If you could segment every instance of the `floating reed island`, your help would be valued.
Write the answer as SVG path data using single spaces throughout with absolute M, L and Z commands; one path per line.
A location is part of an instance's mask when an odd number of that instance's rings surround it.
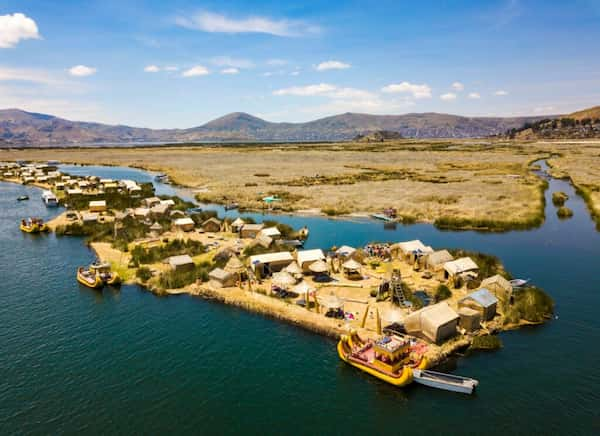
M 21 183 L 33 183 L 54 193 L 66 210 L 46 225 L 59 236 L 83 236 L 102 262 L 110 264 L 111 270 L 125 282 L 139 284 L 158 295 L 188 294 L 215 300 L 279 319 L 331 337 L 375 339 L 384 334 L 411 339 L 411 352 L 418 352 L 420 368 L 435 366 L 456 351 L 467 348 L 488 349 L 502 346 L 496 333 L 532 324 L 540 324 L 552 317 L 554 302 L 544 291 L 521 280 L 514 280 L 496 257 L 480 253 L 431 247 L 419 240 L 367 244 L 362 247 L 341 246 L 303 249 L 309 228 L 296 229 L 275 221 L 256 222 L 248 217 L 220 218 L 215 211 L 205 211 L 177 197 L 155 196 L 152 184 L 140 184 L 130 181 L 71 176 L 47 165 L 11 164 L 4 167 L 5 180 Z

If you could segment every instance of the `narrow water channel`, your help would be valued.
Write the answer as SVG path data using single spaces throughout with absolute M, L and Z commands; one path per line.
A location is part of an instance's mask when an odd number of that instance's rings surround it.
M 582 200 L 567 181 L 551 179 L 546 194 L 546 219 L 541 228 L 497 234 L 441 231 L 425 223 L 386 229 L 382 223 L 369 220 L 346 221 L 315 217 L 249 215 L 258 219 L 273 218 L 296 227 L 307 225 L 311 232 L 307 248 L 345 244 L 359 246 L 374 240 L 400 241 L 417 238 L 434 247 L 461 247 L 498 255 L 515 276 L 530 278 L 556 299 L 557 319 L 541 326 L 503 333 L 504 349 L 458 359 L 456 372 L 480 379 L 480 389 L 472 398 L 413 385 L 404 390 L 394 388 L 339 362 L 332 341 L 288 325 L 208 301 L 186 296 L 158 298 L 134 286 L 100 293 L 79 287 L 75 280 L 75 268 L 92 260 L 92 255 L 79 238 L 57 238 L 53 235 L 29 235 L 19 232 L 18 221 L 29 214 L 49 218 L 54 212 L 42 206 L 37 188 L 0 183 L 0 367 L 0 428 L 5 433 L 137 432 L 301 434 L 390 431 L 394 433 L 431 434 L 482 433 L 547 434 L 551 433 L 592 434 L 600 432 L 600 373 L 594 369 L 600 361 L 600 278 L 600 236 Z M 78 167 L 63 171 L 83 171 L 105 177 L 152 180 L 152 174 L 128 168 Z M 567 192 L 574 218 L 559 221 L 550 196 L 557 190 Z M 158 193 L 173 193 L 172 187 L 158 184 Z M 26 192 L 32 199 L 18 204 L 16 198 Z

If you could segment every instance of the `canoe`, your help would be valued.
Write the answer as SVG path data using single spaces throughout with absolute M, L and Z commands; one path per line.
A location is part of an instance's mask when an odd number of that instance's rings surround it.
M 38 233 L 45 232 L 49 230 L 47 225 L 45 223 L 31 222 L 29 224 L 21 222 L 20 226 L 20 230 L 27 233 Z
M 515 280 L 510 280 L 510 284 L 515 288 L 522 287 L 529 283 L 530 281 L 530 279 L 513 279 Z
M 476 380 L 471 378 L 442 373 L 428 370 L 414 369 L 413 372 L 413 378 L 416 383 L 435 388 L 459 393 L 472 394 L 474 390 L 480 383 Z
M 88 270 L 86 270 L 82 267 L 79 267 L 77 271 L 77 281 L 83 285 L 89 288 L 96 289 L 103 288 L 104 283 L 101 277 L 97 274 L 93 273 Z
M 394 221 L 393 220 L 393 219 L 383 214 L 371 214 L 371 217 L 375 219 L 382 220 L 388 222 Z
M 21 195 L 23 196 L 20 196 L 16 199 L 19 201 L 29 200 L 29 196 L 25 195 Z

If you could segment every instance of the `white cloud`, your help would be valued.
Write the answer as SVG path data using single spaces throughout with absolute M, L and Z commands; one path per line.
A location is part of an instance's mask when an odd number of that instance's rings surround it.
M 298 76 L 300 73 L 300 71 L 296 70 L 297 71 L 293 71 L 289 74 L 292 76 Z
M 281 96 L 289 95 L 296 96 L 314 96 L 325 95 L 334 92 L 337 88 L 333 85 L 322 83 L 321 84 L 302 86 L 297 86 L 286 88 L 280 89 L 273 92 L 274 95 Z
M 212 59 L 211 62 L 215 65 L 221 67 L 231 67 L 240 69 L 251 68 L 255 65 L 251 60 L 234 58 L 227 56 L 219 56 Z
M 192 67 L 184 71 L 183 70 L 182 76 L 185 77 L 191 77 L 207 75 L 209 74 L 209 70 L 205 67 L 201 65 L 197 65 L 197 66 Z
M 481 97 L 479 93 L 477 92 L 472 92 L 468 94 L 468 98 L 471 99 L 480 99 Z
M 18 81 L 48 84 L 55 84 L 60 82 L 58 79 L 54 78 L 51 74 L 44 70 L 27 69 L 17 68 L 10 68 L 0 67 L 0 81 Z
M 328 60 L 330 61 L 325 61 L 318 64 L 315 68 L 318 71 L 336 70 L 347 69 L 351 67 L 351 65 L 350 64 L 335 60 Z
M 320 29 L 316 26 L 310 25 L 300 21 L 283 19 L 277 20 L 266 17 L 254 16 L 238 19 L 228 17 L 224 15 L 210 12 L 201 12 L 190 17 L 178 17 L 175 22 L 178 25 L 185 28 L 204 31 L 204 32 L 237 34 L 242 33 L 260 33 L 286 37 L 299 36 L 310 34 L 318 33 Z
M 450 93 L 447 93 L 440 95 L 440 99 L 444 101 L 451 101 L 456 100 L 457 96 L 455 93 L 454 93 L 448 92 Z
M 280 66 L 287 65 L 288 63 L 288 61 L 283 59 L 278 59 L 274 58 L 276 59 L 270 59 L 266 61 L 266 64 L 272 66 Z
M 496 96 L 504 96 L 508 95 L 508 92 L 504 90 L 498 90 L 493 94 Z
M 464 84 L 460 82 L 456 81 L 457 82 L 453 82 L 451 86 L 455 91 L 463 91 L 464 89 Z
M 160 71 L 160 67 L 159 67 L 155 65 L 149 65 L 144 68 L 145 73 L 146 72 L 155 73 Z
M 223 69 L 221 71 L 222 74 L 237 74 L 239 73 L 239 69 L 234 67 L 231 67 Z
M 385 93 L 397 93 L 410 94 L 416 99 L 431 98 L 431 88 L 426 84 L 413 84 L 409 82 L 405 81 L 398 84 L 391 84 L 383 87 L 381 91 Z
M 0 48 L 11 48 L 16 46 L 21 40 L 32 39 L 40 39 L 38 28 L 36 22 L 22 13 L 13 13 L 15 14 L 0 15 Z
M 78 66 L 71 67 L 68 71 L 70 75 L 78 77 L 83 77 L 90 76 L 96 73 L 98 69 L 91 67 L 90 67 L 83 65 L 76 65 Z

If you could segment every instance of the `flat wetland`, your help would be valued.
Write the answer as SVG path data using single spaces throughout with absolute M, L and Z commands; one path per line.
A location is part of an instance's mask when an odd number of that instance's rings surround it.
M 530 171 L 530 162 L 556 154 L 552 162 L 564 171 L 575 176 L 574 181 L 589 185 L 592 199 L 598 204 L 600 197 L 593 187 L 600 186 L 600 173 L 590 165 L 589 155 L 599 160 L 600 143 L 571 144 L 542 142 L 522 143 L 493 140 L 404 140 L 381 143 L 351 143 L 238 145 L 224 146 L 187 146 L 140 148 L 101 148 L 0 150 L 0 160 L 59 160 L 66 163 L 109 165 L 136 167 L 167 173 L 176 183 L 196 189 L 200 201 L 221 203 L 236 202 L 245 208 L 259 209 L 265 206 L 261 199 L 268 195 L 276 195 L 282 200 L 275 205 L 279 210 L 337 215 L 379 213 L 383 208 L 394 207 L 403 221 L 438 222 L 441 227 L 502 229 L 532 227 L 538 225 L 543 217 L 543 198 L 544 183 Z M 580 149 L 587 150 L 576 160 L 564 157 Z

